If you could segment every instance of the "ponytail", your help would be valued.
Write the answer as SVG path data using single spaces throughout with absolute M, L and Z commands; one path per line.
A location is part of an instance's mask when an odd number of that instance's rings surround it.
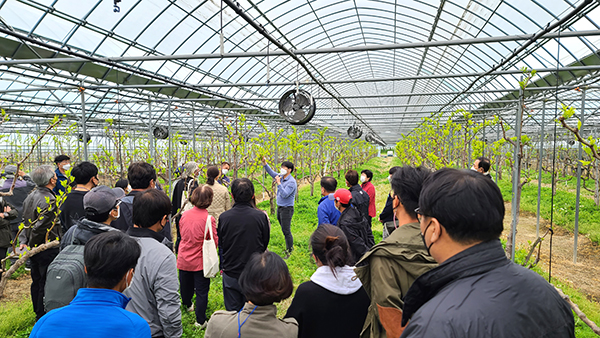
M 209 185 L 214 185 L 215 181 L 215 178 L 219 176 L 220 172 L 218 168 L 216 166 L 212 166 L 207 169 L 207 179 L 206 183 Z
M 335 277 L 336 273 L 335 268 L 353 264 L 348 241 L 343 231 L 339 228 L 335 226 L 327 224 L 319 226 L 311 236 L 311 245 L 314 255 L 320 260 L 322 264 L 329 267 L 334 275 Z

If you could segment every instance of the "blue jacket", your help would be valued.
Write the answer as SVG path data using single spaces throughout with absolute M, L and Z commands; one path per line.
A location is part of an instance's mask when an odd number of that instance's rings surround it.
M 294 206 L 295 197 L 297 189 L 297 184 L 295 179 L 290 175 L 286 178 L 281 180 L 281 183 L 277 187 L 277 205 L 284 207 L 290 206 Z M 264 167 L 269 175 L 274 178 L 279 175 L 272 170 L 269 165 L 265 165 Z
M 68 179 L 65 175 L 61 173 L 58 167 L 55 171 L 55 172 L 57 176 L 57 184 L 54 188 L 53 190 L 56 195 L 60 195 L 60 192 L 66 193 L 66 187 L 69 183 Z
M 140 316 L 124 309 L 130 300 L 120 292 L 107 289 L 82 288 L 78 290 L 77 295 L 69 305 L 51 311 L 42 317 L 35 325 L 29 337 L 34 338 L 42 337 L 81 338 L 84 331 L 84 336 L 89 338 L 124 337 L 139 338 L 137 337 L 151 338 L 151 333 L 148 323 Z
M 320 199 L 318 208 L 317 212 L 318 216 L 318 225 L 325 224 L 337 225 L 338 220 L 341 214 L 335 206 L 335 202 L 333 196 L 335 194 L 330 194 L 327 196 L 325 196 Z

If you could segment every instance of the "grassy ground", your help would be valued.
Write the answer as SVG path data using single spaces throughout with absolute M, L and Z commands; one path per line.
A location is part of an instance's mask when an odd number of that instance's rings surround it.
M 559 183 L 554 198 L 554 211 L 553 220 L 555 225 L 562 226 L 571 231 L 574 231 L 575 217 L 575 205 L 576 195 L 574 191 L 574 186 L 567 186 L 563 183 Z M 595 243 L 600 244 L 600 212 L 593 199 L 589 194 L 582 194 L 580 200 L 579 229 L 579 233 L 587 235 Z M 537 184 L 527 184 L 522 188 L 521 203 L 521 210 L 537 214 L 537 206 L 538 188 Z M 552 190 L 550 186 L 543 186 L 541 190 L 541 204 L 540 213 L 542 218 L 550 220 Z M 510 175 L 504 175 L 503 179 L 498 184 L 503 194 L 505 200 L 510 201 L 512 197 L 512 184 Z M 550 175 L 544 175 L 542 181 L 545 185 L 551 183 Z M 573 183 L 574 179 L 568 182 Z
M 294 236 L 295 250 L 293 254 L 287 261 L 295 286 L 307 281 L 316 269 L 316 265 L 310 261 L 309 237 L 317 226 L 316 210 L 320 192 L 317 182 L 314 196 L 310 196 L 310 186 L 303 186 L 299 193 L 300 198 L 296 205 L 292 225 L 292 231 Z M 0 305 L 0 337 L 27 337 L 34 322 L 34 317 L 29 299 L 27 296 L 23 301 Z M 378 212 L 382 211 L 389 188 L 387 171 L 389 167 L 400 164 L 397 159 L 375 158 L 356 169 L 371 169 L 374 173 L 373 181 L 377 191 L 377 208 Z M 555 281 L 580 307 L 593 321 L 600 322 L 600 305 L 587 299 L 583 294 L 563 283 Z M 208 313 L 209 317 L 214 311 L 224 309 L 221 277 L 212 279 L 209 296 Z M 272 229 L 269 250 L 282 255 L 285 248 L 284 237 L 275 218 L 271 216 Z M 188 313 L 182 308 L 182 317 L 184 329 L 183 337 L 204 337 L 204 331 L 194 328 L 195 317 L 193 313 Z M 576 317 L 576 337 L 595 337 L 594 333 Z M 293 296 L 278 305 L 278 315 L 283 317 L 291 302 Z M 381 226 L 378 222 L 374 221 L 373 233 L 376 241 L 381 240 Z M 264 210 L 269 210 L 269 201 L 258 204 Z M 505 199 L 511 199 L 506 193 L 505 183 L 501 182 L 501 186 L 505 195 Z M 342 175 L 338 182 L 338 186 L 343 188 L 344 180 Z M 519 251 L 517 258 L 524 259 L 525 251 Z M 535 268 L 536 272 L 545 275 L 540 269 Z M 527 203 L 528 199 L 524 199 L 525 210 Z

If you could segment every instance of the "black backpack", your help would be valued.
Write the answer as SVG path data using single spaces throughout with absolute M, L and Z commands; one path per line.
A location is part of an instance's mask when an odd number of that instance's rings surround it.
M 49 266 L 47 270 L 46 280 L 44 294 L 44 307 L 46 312 L 68 305 L 74 298 L 80 288 L 85 288 L 87 284 L 87 278 L 84 268 L 84 245 L 78 245 L 74 243 L 75 239 L 75 232 L 74 230 L 71 239 L 71 244 L 64 248 L 55 258 Z

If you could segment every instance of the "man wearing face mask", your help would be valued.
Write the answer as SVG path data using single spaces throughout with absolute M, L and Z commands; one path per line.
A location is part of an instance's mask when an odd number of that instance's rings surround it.
M 59 155 L 55 157 L 54 162 L 57 167 L 55 171 L 58 181 L 56 185 L 53 190 L 56 195 L 64 194 L 66 191 L 66 187 L 71 183 L 68 177 L 66 172 L 71 168 L 70 159 L 68 156 L 63 154 L 64 155 Z
M 419 225 L 415 211 L 423 183 L 430 174 L 429 170 L 423 167 L 397 167 L 391 180 L 392 188 L 392 205 L 394 216 L 393 221 L 398 228 L 391 235 L 368 251 L 357 264 L 356 273 L 371 299 L 371 305 L 361 334 L 361 338 L 372 337 L 397 337 L 391 332 L 387 335 L 378 310 L 400 313 L 403 307 L 403 298 L 416 278 L 438 265 L 422 245 Z
M 35 168 L 31 176 L 32 180 L 36 183 L 37 188 L 29 194 L 23 203 L 23 219 L 24 227 L 19 236 L 20 249 L 21 251 L 28 247 L 32 248 L 46 243 L 46 239 L 50 241 L 61 238 L 62 233 L 59 217 L 58 219 L 59 210 L 56 204 L 56 196 L 53 190 L 56 186 L 58 179 L 51 165 L 43 165 Z M 46 279 L 47 269 L 49 265 L 59 253 L 59 248 L 55 247 L 40 252 L 30 258 L 31 262 L 31 276 L 32 280 L 31 293 L 33 309 L 36 314 L 36 319 L 41 318 L 45 313 L 43 301 L 44 297 L 44 288 Z
M 229 171 L 230 167 L 230 164 L 227 162 L 222 162 L 221 165 L 221 175 L 217 180 L 218 183 L 226 187 L 229 187 L 230 185 L 230 178 L 226 176 Z
M 473 171 L 445 168 L 435 172 L 424 182 L 417 211 L 424 245 L 440 265 L 420 276 L 413 284 L 404 298 L 404 309 L 401 324 L 406 326 L 401 337 L 557 337 L 575 337 L 573 314 L 569 305 L 548 282 L 535 272 L 514 263 L 507 259 L 499 237 L 502 233 L 505 210 L 502 194 L 494 182 Z
M 120 208 L 121 200 L 125 195 L 123 189 L 119 188 L 110 188 L 106 186 L 98 186 L 91 189 L 83 198 L 83 206 L 85 211 L 85 217 L 79 220 L 75 221 L 74 225 L 64 234 L 61 243 L 61 251 L 68 245 L 85 245 L 89 239 L 98 234 L 109 231 L 118 231 L 118 229 L 110 226 L 112 222 L 120 217 Z
M 124 294 L 132 299 L 127 306 L 127 310 L 138 314 L 146 320 L 150 326 L 153 337 L 163 337 L 168 338 L 181 337 L 182 333 L 181 310 L 181 302 L 179 294 L 179 285 L 175 255 L 166 245 L 166 238 L 160 233 L 168 222 L 168 217 L 172 210 L 171 202 L 165 193 L 156 189 L 148 189 L 136 195 L 133 202 L 133 218 L 134 226 L 129 229 L 127 233 L 136 240 L 142 249 L 133 280 L 129 289 L 125 290 Z
M 74 178 L 77 185 L 67 196 L 61 207 L 61 212 L 60 217 L 61 223 L 64 233 L 72 226 L 74 221 L 81 219 L 85 215 L 84 204 L 84 197 L 92 188 L 96 187 L 99 183 L 97 166 L 89 162 L 81 162 L 71 170 L 71 174 Z
M 87 275 L 88 287 L 79 289 L 76 296 L 70 304 L 47 314 L 38 321 L 29 336 L 33 338 L 50 337 L 77 338 L 84 336 L 94 338 L 107 337 L 121 337 L 144 338 L 150 337 L 150 329 L 145 320 L 138 315 L 125 310 L 126 306 L 130 300 L 122 293 L 132 281 L 134 272 L 141 250 L 135 240 L 118 231 L 100 234 L 91 239 L 86 245 L 84 251 L 84 268 Z
M 266 162 L 266 160 L 263 156 L 263 165 L 268 174 L 274 178 L 277 185 L 277 218 L 280 224 L 283 233 L 285 237 L 286 247 L 284 259 L 288 259 L 293 251 L 293 236 L 291 230 L 291 223 L 294 211 L 294 205 L 297 188 L 297 184 L 295 178 L 291 174 L 294 170 L 294 163 L 286 161 L 282 163 L 279 173 L 275 173 Z

